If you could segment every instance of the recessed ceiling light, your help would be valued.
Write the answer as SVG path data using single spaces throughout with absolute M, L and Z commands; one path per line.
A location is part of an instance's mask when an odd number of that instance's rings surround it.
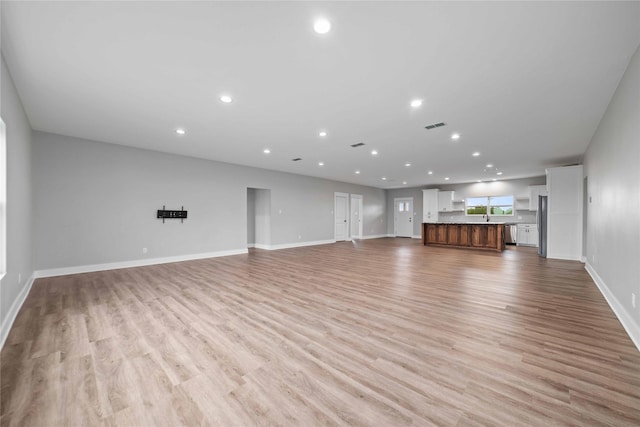
M 224 103 L 230 103 L 232 102 L 232 98 L 230 96 L 226 95 L 222 95 L 221 97 L 220 95 L 220 101 L 222 101 Z
M 319 166 L 324 166 L 324 162 L 321 161 L 319 162 L 318 163 Z
M 432 171 L 428 171 L 428 175 L 432 175 L 434 173 Z
M 327 136 L 327 132 L 325 131 L 321 131 L 320 133 L 319 131 L 319 136 L 321 137 L 325 137 Z
M 497 175 L 501 175 L 504 173 L 502 172 L 497 172 Z
M 477 183 L 481 183 L 483 181 L 481 180 L 477 180 Z
M 453 140 L 457 140 L 460 139 L 460 134 L 456 133 L 454 133 L 451 135 L 451 139 Z
M 357 170 L 356 169 L 355 174 L 360 174 L 360 172 L 361 171 Z
M 266 154 L 270 154 L 271 152 L 271 150 L 267 148 L 263 150 L 263 153 Z
M 383 180 L 387 180 L 387 178 L 385 177 L 380 178 Z
M 405 163 L 405 167 L 410 167 L 411 165 L 411 163 Z
M 372 149 L 371 154 L 375 156 L 378 155 L 378 151 L 377 150 L 373 150 Z
M 324 34 L 328 33 L 331 29 L 331 23 L 327 20 L 323 18 L 322 18 L 315 20 L 313 27 L 314 27 L 314 31 L 319 34 Z
M 448 181 L 450 178 L 448 177 L 446 177 L 443 179 Z
M 480 152 L 476 152 L 472 153 L 472 156 L 476 157 L 480 156 Z
M 421 106 L 423 101 L 419 99 L 414 99 L 416 100 L 412 100 L 410 104 L 412 106 L 410 107 L 416 108 Z
M 407 185 L 407 182 L 405 181 L 403 181 L 403 185 Z
M 493 168 L 493 164 L 487 164 L 486 167 L 489 168 Z
M 175 130 L 175 133 L 179 135 L 184 135 L 186 134 L 186 130 L 182 128 L 179 128 Z

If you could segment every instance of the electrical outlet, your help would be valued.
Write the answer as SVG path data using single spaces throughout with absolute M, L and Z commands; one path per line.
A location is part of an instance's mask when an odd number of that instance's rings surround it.
M 635 310 L 636 306 L 636 294 L 634 293 L 632 293 L 632 306 Z
M 142 249 L 142 253 L 145 254 L 147 253 L 147 248 L 145 247 L 143 248 Z
M 298 238 L 299 240 L 302 239 L 302 235 L 298 235 Z

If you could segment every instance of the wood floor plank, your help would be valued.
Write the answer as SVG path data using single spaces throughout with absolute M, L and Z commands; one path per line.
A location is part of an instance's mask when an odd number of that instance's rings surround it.
M 378 239 L 275 251 L 252 250 L 244 255 L 57 277 L 37 280 L 22 307 L 0 356 L 0 426 L 181 426 L 315 425 L 337 426 L 453 426 L 640 425 L 640 355 L 580 262 L 540 259 L 534 248 L 508 247 L 501 254 L 425 246 L 411 239 Z

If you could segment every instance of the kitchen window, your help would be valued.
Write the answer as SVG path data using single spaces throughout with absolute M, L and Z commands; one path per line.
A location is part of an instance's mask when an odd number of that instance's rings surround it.
M 514 213 L 514 196 L 484 196 L 482 197 L 468 197 L 466 200 L 466 207 L 465 211 L 467 216 L 480 215 L 487 215 L 487 213 L 491 216 L 512 216 Z

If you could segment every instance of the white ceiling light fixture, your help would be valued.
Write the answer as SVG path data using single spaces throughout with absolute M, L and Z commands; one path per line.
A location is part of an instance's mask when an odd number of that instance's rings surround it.
M 493 168 L 493 164 L 487 164 L 486 167 L 489 168 Z
M 472 153 L 473 158 L 474 157 L 476 157 L 480 156 L 480 152 L 476 152 Z
M 184 135 L 186 134 L 186 130 L 182 128 L 177 128 L 175 131 L 176 134 L 180 135 Z
M 414 108 L 417 108 L 421 106 L 423 102 L 421 99 L 416 99 L 411 101 L 410 106 Z
M 360 170 L 356 170 L 355 173 L 356 174 L 360 174 L 361 173 Z
M 407 162 L 406 164 L 405 162 L 405 167 L 410 167 L 411 165 L 411 163 Z
M 314 23 L 313 27 L 315 32 L 319 34 L 324 34 L 328 33 L 331 29 L 331 22 L 324 18 L 318 18 Z
M 266 154 L 270 154 L 271 152 L 271 150 L 267 148 L 263 150 L 263 153 Z
M 318 163 L 319 166 L 324 166 L 324 162 L 321 161 L 319 162 Z
M 497 176 L 498 174 L 499 176 L 503 174 L 503 172 L 497 172 Z
M 388 180 L 387 179 L 387 178 L 383 176 L 381 179 L 384 181 Z
M 221 95 L 219 99 L 220 99 L 220 101 L 227 104 L 232 102 L 233 100 L 231 96 L 227 95 Z
M 378 155 L 378 151 L 376 150 L 372 150 L 371 153 L 371 155 L 376 156 Z
M 320 137 L 325 137 L 327 136 L 327 132 L 325 131 L 320 131 L 319 134 Z
M 403 185 L 407 185 L 407 181 L 403 181 Z
M 428 171 L 428 175 L 433 175 L 433 171 Z
M 447 181 L 451 179 L 449 177 L 445 177 L 445 178 L 443 179 Z
M 458 133 L 454 133 L 451 135 L 451 139 L 454 140 L 459 140 L 460 138 L 460 134 Z

